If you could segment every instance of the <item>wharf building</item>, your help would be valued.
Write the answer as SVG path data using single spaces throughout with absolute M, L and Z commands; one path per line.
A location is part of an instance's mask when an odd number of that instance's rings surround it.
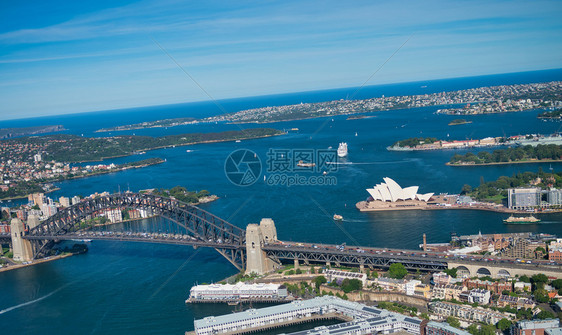
M 320 319 L 335 318 L 348 321 L 343 323 L 330 326 L 323 326 L 299 332 L 291 333 L 291 335 L 321 335 L 336 334 L 340 335 L 351 334 L 357 335 L 362 334 L 373 334 L 377 333 L 386 334 L 397 332 L 405 332 L 411 334 L 421 334 L 422 326 L 422 320 L 412 317 L 407 317 L 401 314 L 367 306 L 363 304 L 348 301 L 331 296 L 324 296 L 308 300 L 300 301 L 294 301 L 290 303 L 258 309 L 251 309 L 243 312 L 224 315 L 207 317 L 194 322 L 195 334 L 201 335 L 222 334 L 239 334 L 252 332 Z
M 277 301 L 287 299 L 288 295 L 287 287 L 277 284 L 266 284 L 262 283 L 254 284 L 249 284 L 240 282 L 233 285 L 231 284 L 224 284 L 198 285 L 191 288 L 189 299 L 185 302 L 209 302 L 238 301 L 242 300 L 249 301 Z

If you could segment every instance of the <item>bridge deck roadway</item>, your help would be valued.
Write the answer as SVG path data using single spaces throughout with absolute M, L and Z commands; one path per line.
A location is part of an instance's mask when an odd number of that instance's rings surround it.
M 175 245 L 185 245 L 201 247 L 209 247 L 223 249 L 245 249 L 245 245 L 240 246 L 226 243 L 206 242 L 189 238 L 175 238 L 175 236 L 169 237 L 162 237 L 146 236 L 148 237 L 129 235 L 120 235 L 112 234 L 114 235 L 80 234 L 65 234 L 67 235 L 45 236 L 24 236 L 25 239 L 32 240 L 76 240 L 78 241 L 89 240 L 123 241 L 168 244 Z
M 443 253 L 424 252 L 419 250 L 404 250 L 349 246 L 341 250 L 341 246 L 324 244 L 306 244 L 291 242 L 282 242 L 274 244 L 270 244 L 263 247 L 267 254 L 274 258 L 314 262 L 350 264 L 359 265 L 368 265 L 388 267 L 390 264 L 399 262 L 411 269 L 418 269 L 435 270 L 447 268 L 449 263 L 458 265 L 477 266 L 485 268 L 496 268 L 530 270 L 537 272 L 543 270 L 553 274 L 558 272 L 562 275 L 562 264 L 543 260 L 530 260 L 526 262 L 518 262 L 514 259 L 491 256 L 473 255 L 450 255 Z

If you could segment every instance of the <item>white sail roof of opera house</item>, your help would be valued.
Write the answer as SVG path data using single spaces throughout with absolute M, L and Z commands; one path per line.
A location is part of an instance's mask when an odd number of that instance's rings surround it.
M 419 186 L 412 186 L 405 188 L 403 188 L 391 178 L 383 177 L 384 183 L 378 184 L 371 188 L 367 189 L 368 192 L 374 200 L 386 201 L 395 202 L 401 200 L 419 200 L 427 202 L 431 197 L 434 193 L 419 194 L 417 193 Z

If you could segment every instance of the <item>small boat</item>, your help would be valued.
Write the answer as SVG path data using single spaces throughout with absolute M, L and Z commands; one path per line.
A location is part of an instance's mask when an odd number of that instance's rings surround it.
M 188 153 L 193 152 L 193 150 L 189 149 L 185 151 Z
M 241 142 L 241 140 L 237 140 L 234 142 L 239 143 Z
M 297 164 L 298 167 L 314 167 L 315 165 L 315 163 L 313 163 L 303 162 L 301 159 Z
M 239 304 L 241 302 L 239 301 L 230 301 L 226 303 L 230 306 L 235 306 Z
M 504 223 L 509 224 L 528 224 L 537 223 L 541 221 L 541 220 L 531 215 L 530 216 L 518 217 L 512 215 L 508 218 L 503 220 Z
M 337 221 L 341 221 L 343 220 L 343 216 L 336 214 L 334 214 L 333 219 L 333 220 Z

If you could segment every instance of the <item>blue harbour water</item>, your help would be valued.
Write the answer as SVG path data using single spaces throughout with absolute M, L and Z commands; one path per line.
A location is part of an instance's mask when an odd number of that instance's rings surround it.
M 280 129 L 300 128 L 297 132 L 264 139 L 197 145 L 149 151 L 144 155 L 107 160 L 116 163 L 152 157 L 166 158 L 165 163 L 145 168 L 58 183 L 59 190 L 50 194 L 53 198 L 129 189 L 133 191 L 154 187 L 165 188 L 181 185 L 191 190 L 207 189 L 221 199 L 201 207 L 241 227 L 267 216 L 275 220 L 280 240 L 339 243 L 398 248 L 417 248 L 423 233 L 427 234 L 428 242 L 447 242 L 452 231 L 460 234 L 528 231 L 552 233 L 562 236 L 562 214 L 544 215 L 539 225 L 507 226 L 502 223 L 503 215 L 498 213 L 459 210 L 362 213 L 355 209 L 355 203 L 368 197 L 365 190 L 389 176 L 403 186 L 420 185 L 420 192 L 458 193 L 464 184 L 478 185 L 481 177 L 487 180 L 524 171 L 549 170 L 550 164 L 527 164 L 481 167 L 449 167 L 444 165 L 453 154 L 466 151 L 390 152 L 384 148 L 399 139 L 417 136 L 458 139 L 533 133 L 550 134 L 560 130 L 561 123 L 540 121 L 536 117 L 538 111 L 465 117 L 474 123 L 451 127 L 446 124 L 456 117 L 434 114 L 438 107 L 378 112 L 371 118 L 347 121 L 345 116 L 276 123 L 265 125 Z M 228 313 L 232 308 L 220 305 L 188 305 L 184 303 L 192 284 L 217 281 L 236 273 L 236 269 L 213 250 L 176 246 L 94 241 L 88 253 L 13 271 L 0 273 L 0 324 L 6 334 L 35 334 L 41 332 L 107 334 L 180 334 L 193 328 L 193 319 L 212 314 Z M 269 186 L 261 178 L 252 186 L 242 187 L 231 184 L 224 173 L 224 161 L 232 151 L 243 148 L 255 151 L 266 169 L 267 152 L 271 149 L 328 149 L 343 141 L 349 144 L 349 158 L 329 175 L 338 182 L 332 186 Z M 108 133 L 93 133 L 99 128 L 174 117 L 200 117 L 219 114 L 220 110 L 211 102 L 197 103 L 5 121 L 0 122 L 0 128 L 44 124 L 63 124 L 69 133 L 87 136 L 108 136 Z M 363 88 L 355 98 L 439 92 L 480 86 L 562 80 L 562 69 L 536 72 L 377 86 Z M 229 112 L 255 107 L 341 99 L 353 94 L 354 88 L 327 91 L 227 100 L 220 103 Z M 191 125 L 113 133 L 157 136 L 193 132 L 205 132 L 239 129 L 237 125 L 219 124 Z M 337 225 L 331 218 L 334 213 L 342 215 L 345 221 Z M 561 163 L 552 163 L 553 170 L 560 171 Z M 245 129 L 259 125 L 239 125 Z

